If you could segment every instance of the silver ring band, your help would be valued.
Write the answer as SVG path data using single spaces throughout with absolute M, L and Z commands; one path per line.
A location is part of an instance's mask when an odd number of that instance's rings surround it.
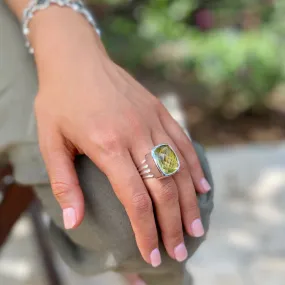
M 151 173 L 151 169 L 150 169 L 148 164 L 146 163 L 146 159 L 144 159 L 141 163 L 141 164 L 138 168 L 139 173 L 143 179 L 154 178 L 154 174 Z

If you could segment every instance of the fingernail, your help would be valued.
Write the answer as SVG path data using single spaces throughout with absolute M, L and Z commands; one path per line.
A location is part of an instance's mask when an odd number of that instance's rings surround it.
M 192 232 L 195 237 L 200 237 L 204 235 L 204 229 L 202 223 L 200 219 L 195 219 L 197 220 L 194 220 L 191 226 Z
M 65 229 L 72 229 L 76 223 L 76 214 L 74 209 L 72 208 L 67 208 L 63 210 L 63 217 Z
M 201 182 L 201 185 L 205 192 L 209 192 L 211 189 L 211 187 L 207 180 L 204 178 L 202 178 L 200 184 Z
M 188 255 L 188 253 L 184 243 L 181 243 L 181 244 L 176 247 L 175 247 L 174 251 L 175 257 L 178 262 L 182 262 L 182 261 L 186 260 L 186 259 Z
M 161 263 L 161 256 L 159 251 L 160 250 L 156 248 L 156 249 L 153 250 L 150 255 L 151 263 L 153 267 L 158 267 Z

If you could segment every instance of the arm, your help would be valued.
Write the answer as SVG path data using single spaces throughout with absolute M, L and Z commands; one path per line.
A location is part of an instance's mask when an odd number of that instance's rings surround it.
M 21 20 L 23 11 L 27 6 L 29 2 L 29 0 L 4 0 L 13 12 L 17 17 L 20 21 Z
M 63 8 L 53 5 L 50 7 L 35 14 L 29 25 L 30 31 L 29 38 L 31 43 L 35 50 L 35 59 L 37 64 L 38 72 L 41 72 L 42 69 L 47 69 L 47 66 L 54 63 L 58 66 L 61 61 L 63 66 L 65 64 L 64 59 L 68 58 L 80 50 L 82 50 L 83 44 L 86 48 L 91 47 L 94 54 L 94 47 L 97 53 L 101 55 L 106 55 L 106 51 L 97 34 L 93 30 L 90 25 L 83 16 L 75 12 L 68 8 Z M 22 21 L 22 15 L 24 10 L 29 4 L 30 0 L 4 0 L 20 21 Z
M 76 228 L 81 222 L 84 215 L 84 200 L 74 167 L 74 159 L 77 154 L 86 154 L 108 178 L 118 198 L 123 204 L 130 219 L 136 238 L 138 246 L 145 261 L 155 266 L 159 265 L 158 235 L 155 219 L 156 214 L 162 234 L 162 238 L 168 254 L 174 259 L 182 262 L 187 256 L 183 235 L 183 225 L 189 235 L 199 237 L 204 233 L 200 218 L 195 189 L 204 194 L 211 189 L 205 178 L 192 144 L 182 130 L 159 101 L 124 70 L 115 64 L 107 55 L 99 37 L 84 17 L 67 8 L 58 7 L 54 5 L 37 13 L 30 23 L 30 40 L 34 49 L 39 81 L 39 91 L 35 101 L 35 110 L 37 119 L 39 142 L 43 158 L 47 168 L 53 192 L 63 211 L 64 222 L 67 229 Z M 146 154 L 156 145 L 167 142 L 175 149 L 180 159 L 181 169 L 177 175 L 160 180 L 156 179 L 142 180 L 137 169 Z M 19 19 L 28 1 L 5 0 Z

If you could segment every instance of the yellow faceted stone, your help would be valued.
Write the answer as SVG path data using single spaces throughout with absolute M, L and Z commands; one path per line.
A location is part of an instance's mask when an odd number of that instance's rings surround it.
M 153 156 L 157 165 L 159 169 L 163 174 L 168 176 L 169 175 L 174 174 L 179 168 L 179 161 L 177 156 L 173 150 L 167 145 L 161 145 L 157 147 L 156 147 L 153 152 Z

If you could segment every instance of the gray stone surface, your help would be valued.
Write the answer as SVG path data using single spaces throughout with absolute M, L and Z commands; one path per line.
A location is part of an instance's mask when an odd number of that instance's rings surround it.
M 208 155 L 213 172 L 216 187 L 215 208 L 212 218 L 211 228 L 208 238 L 199 251 L 187 264 L 188 268 L 193 274 L 197 285 L 285 285 L 285 245 L 284 241 L 285 231 L 285 145 L 280 143 L 275 145 L 256 146 L 258 145 L 226 148 L 210 149 Z M 23 218 L 17 225 L 10 240 L 1 253 L 0 258 L 0 285 L 37 285 L 44 284 L 44 277 L 39 260 L 27 218 Z M 59 265 L 67 285 L 106 285 L 113 284 L 124 285 L 123 281 L 119 276 L 112 274 L 107 274 L 83 281 L 81 277 L 70 272 L 60 261 Z
M 188 269 L 194 273 L 197 284 L 206 285 L 236 284 L 253 285 L 280 285 L 285 284 L 285 246 L 284 242 L 285 230 L 285 163 L 285 147 L 282 143 L 277 145 L 260 146 L 256 145 L 232 148 L 222 148 L 214 150 L 210 150 L 208 155 L 212 168 L 216 186 L 215 208 L 212 219 L 211 228 L 207 241 L 188 264 Z

